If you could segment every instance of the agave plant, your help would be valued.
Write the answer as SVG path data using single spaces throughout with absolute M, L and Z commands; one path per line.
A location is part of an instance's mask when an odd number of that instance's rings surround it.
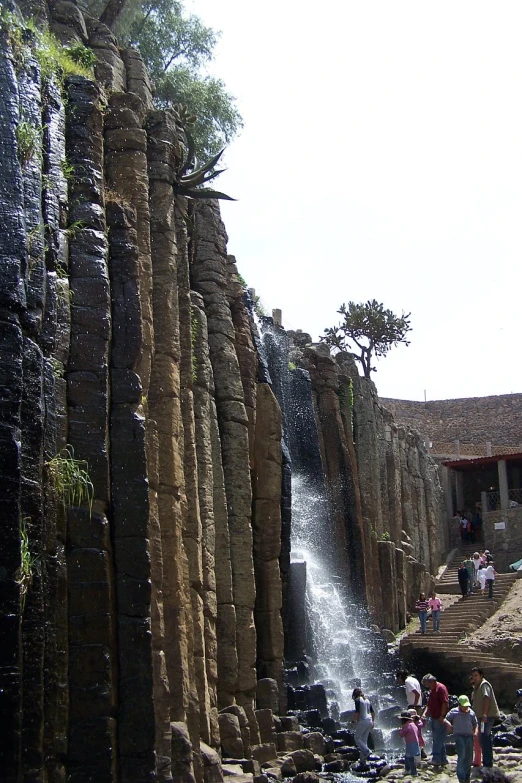
M 196 120 L 196 116 L 190 116 L 183 105 L 177 104 L 175 108 L 187 142 L 187 151 L 173 186 L 175 200 L 178 207 L 184 216 L 188 218 L 186 211 L 180 196 L 193 199 L 213 199 L 236 200 L 226 194 L 204 186 L 222 173 L 225 169 L 214 169 L 223 154 L 224 149 L 217 153 L 212 159 L 198 168 L 195 152 L 195 146 L 193 137 L 190 131 Z

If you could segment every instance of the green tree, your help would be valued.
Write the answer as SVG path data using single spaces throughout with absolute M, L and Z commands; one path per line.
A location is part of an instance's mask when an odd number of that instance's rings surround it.
M 154 102 L 160 109 L 179 103 L 183 104 L 189 113 L 198 117 L 193 133 L 198 158 L 206 160 L 213 156 L 234 137 L 242 126 L 242 118 L 223 81 L 204 73 L 205 66 L 212 60 L 214 50 L 220 34 L 205 25 L 196 15 L 186 13 L 182 2 L 178 0 L 108 0 L 99 18 L 113 28 L 123 45 L 138 48 L 149 71 L 155 90 Z
M 349 350 L 357 361 L 361 363 L 365 377 L 370 379 L 370 375 L 376 368 L 371 366 L 372 358 L 385 356 L 392 347 L 402 343 L 409 345 L 406 335 L 411 330 L 410 323 L 410 313 L 398 316 L 374 299 L 365 303 L 356 303 L 352 301 L 342 305 L 337 312 L 344 317 L 340 325 L 325 329 L 325 334 L 319 339 L 331 347 L 341 350 Z M 357 345 L 358 353 L 351 350 L 351 343 Z

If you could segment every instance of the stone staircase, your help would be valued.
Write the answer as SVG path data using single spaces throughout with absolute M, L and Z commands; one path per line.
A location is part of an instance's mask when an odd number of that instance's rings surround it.
M 462 597 L 441 613 L 440 634 L 433 633 L 429 622 L 427 635 L 422 635 L 419 630 L 402 638 L 400 646 L 401 655 L 420 676 L 430 671 L 449 687 L 450 692 L 466 694 L 469 690 L 468 679 L 471 667 L 479 665 L 484 669 L 485 676 L 493 685 L 498 701 L 507 708 L 513 708 L 516 690 L 522 687 L 522 666 L 501 659 L 494 655 L 467 647 L 466 638 L 496 612 L 506 597 L 518 576 L 517 574 L 499 574 L 495 580 L 493 600 L 483 596 L 479 590 L 468 596 Z M 459 551 L 439 581 L 436 589 L 444 604 L 444 594 L 460 594 L 456 571 L 460 563 L 468 554 L 467 548 Z M 471 554 L 476 550 L 470 549 Z

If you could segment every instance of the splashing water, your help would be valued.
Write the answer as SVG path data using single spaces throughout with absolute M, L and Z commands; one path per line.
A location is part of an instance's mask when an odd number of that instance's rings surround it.
M 303 474 L 293 474 L 292 479 L 292 538 L 291 561 L 306 561 L 307 573 L 307 606 L 316 660 L 317 679 L 325 685 L 331 699 L 335 698 L 342 711 L 351 708 L 351 692 L 359 679 L 364 686 L 368 679 L 371 651 L 366 643 L 365 630 L 358 617 L 358 608 L 347 601 L 343 593 L 342 577 L 333 574 L 329 563 L 333 534 L 329 526 L 325 493 L 319 489 Z

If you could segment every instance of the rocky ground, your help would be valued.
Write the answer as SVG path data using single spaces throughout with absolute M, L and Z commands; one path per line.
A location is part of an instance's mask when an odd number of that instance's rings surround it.
M 434 781 L 438 783 L 453 783 L 457 782 L 456 771 L 456 756 L 450 756 L 448 765 L 441 771 L 436 771 L 426 763 L 421 764 L 417 778 L 413 778 L 410 774 L 405 772 L 403 765 L 393 764 L 389 772 L 381 776 L 390 781 L 403 781 L 415 780 Z M 505 748 L 495 753 L 495 767 L 501 770 L 510 777 L 512 783 L 522 783 L 522 751 L 511 748 Z M 483 776 L 479 768 L 472 768 L 472 780 L 480 781 Z

